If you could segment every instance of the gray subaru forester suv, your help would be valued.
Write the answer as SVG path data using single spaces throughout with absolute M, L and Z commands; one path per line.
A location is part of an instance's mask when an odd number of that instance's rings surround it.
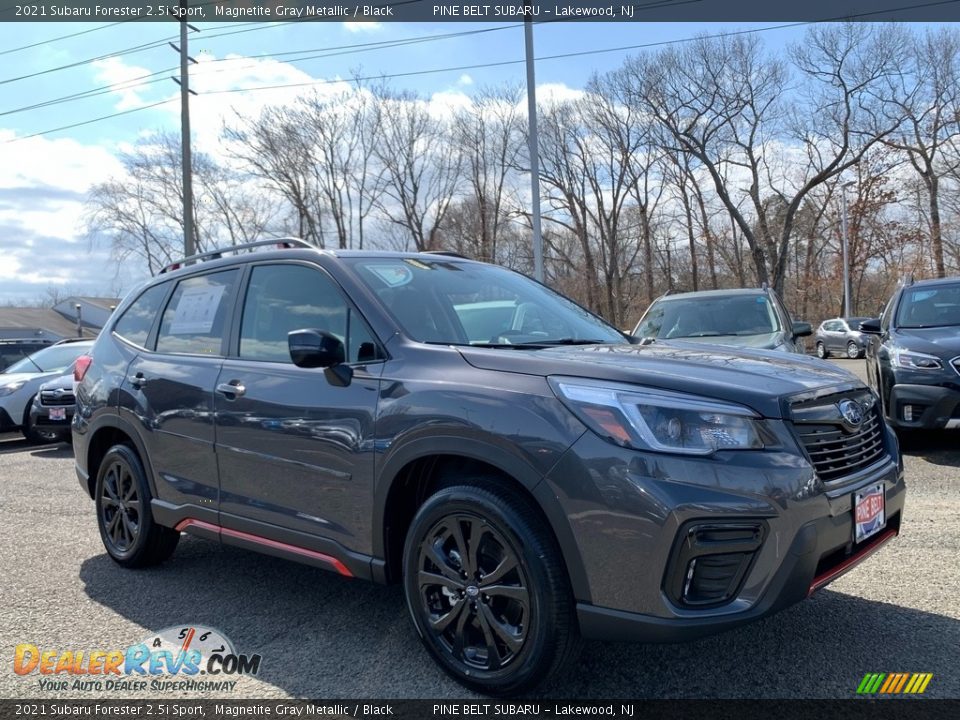
M 102 541 L 110 557 L 125 567 L 151 566 L 168 558 L 184 532 L 381 583 L 401 583 L 416 631 L 441 668 L 468 687 L 489 694 L 521 693 L 562 670 L 576 655 L 580 638 L 670 642 L 725 630 L 785 608 L 831 582 L 899 533 L 906 489 L 896 440 L 880 416 L 874 394 L 851 374 L 813 358 L 668 340 L 642 346 L 566 298 L 519 273 L 447 254 L 321 251 L 293 239 L 257 243 L 186 259 L 129 294 L 78 368 L 77 409 L 73 424 L 77 471 L 83 489 L 94 501 Z

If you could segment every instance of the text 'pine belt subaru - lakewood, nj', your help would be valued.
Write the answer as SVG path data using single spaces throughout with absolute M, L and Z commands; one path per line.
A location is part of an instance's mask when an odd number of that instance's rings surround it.
M 725 630 L 780 610 L 829 583 L 898 533 L 906 494 L 896 439 L 882 419 L 874 394 L 852 375 L 816 358 L 671 341 L 642 346 L 558 293 L 518 273 L 444 253 L 322 252 L 295 240 L 271 240 L 189 258 L 140 287 L 119 307 L 89 355 L 78 361 L 74 439 L 80 485 L 94 500 L 102 540 L 110 556 L 124 567 L 146 566 L 168 559 L 183 531 L 381 583 L 402 582 L 411 618 L 427 650 L 447 673 L 480 693 L 509 694 L 528 689 L 561 670 L 575 655 L 580 637 L 668 642 Z

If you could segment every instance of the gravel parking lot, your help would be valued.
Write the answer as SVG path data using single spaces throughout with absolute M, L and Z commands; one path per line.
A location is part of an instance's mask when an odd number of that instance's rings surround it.
M 260 675 L 241 679 L 230 699 L 296 696 L 336 698 L 465 697 L 465 690 L 444 677 L 417 642 L 398 587 L 385 588 L 186 536 L 171 562 L 147 571 L 124 571 L 108 559 L 99 541 L 92 504 L 76 482 L 69 446 L 31 447 L 16 436 L 0 436 L 0 549 L 3 571 L 0 599 L 0 697 L 137 697 L 135 693 L 48 692 L 39 687 L 37 674 L 20 678 L 11 670 L 14 646 L 28 642 L 47 649 L 109 650 L 124 647 L 168 626 L 195 623 L 220 629 L 241 652 L 262 654 Z M 866 672 L 928 672 L 934 675 L 926 696 L 960 698 L 957 652 L 960 641 L 960 433 L 908 438 L 905 447 L 909 493 L 902 535 L 873 558 L 809 600 L 752 626 L 686 645 L 648 646 L 589 643 L 576 673 L 543 694 L 556 698 L 800 697 L 849 698 Z M 862 374 L 862 361 L 836 361 Z

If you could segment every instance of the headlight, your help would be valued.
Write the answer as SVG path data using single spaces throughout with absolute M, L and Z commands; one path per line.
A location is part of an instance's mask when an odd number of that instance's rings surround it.
M 897 348 L 894 348 L 891 355 L 891 365 L 896 368 L 916 370 L 941 370 L 943 366 L 941 361 L 938 357 L 926 354 L 913 352 Z
M 26 381 L 19 381 L 15 382 L 12 382 L 4 385 L 0 385 L 0 397 L 10 395 L 22 388 Z
M 758 449 L 764 447 L 756 414 L 746 407 L 695 396 L 605 382 L 570 378 L 548 378 L 551 386 L 561 400 L 578 418 L 599 435 L 621 446 L 645 450 L 706 456 L 718 450 Z

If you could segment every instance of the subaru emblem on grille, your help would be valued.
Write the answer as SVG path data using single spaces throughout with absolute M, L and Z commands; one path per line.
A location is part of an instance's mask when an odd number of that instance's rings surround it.
M 842 416 L 850 425 L 855 427 L 861 424 L 864 416 L 863 411 L 860 405 L 852 400 L 848 399 L 844 399 L 837 405 Z
M 58 398 L 62 397 L 63 393 L 63 389 L 58 388 L 53 391 L 54 398 Z

